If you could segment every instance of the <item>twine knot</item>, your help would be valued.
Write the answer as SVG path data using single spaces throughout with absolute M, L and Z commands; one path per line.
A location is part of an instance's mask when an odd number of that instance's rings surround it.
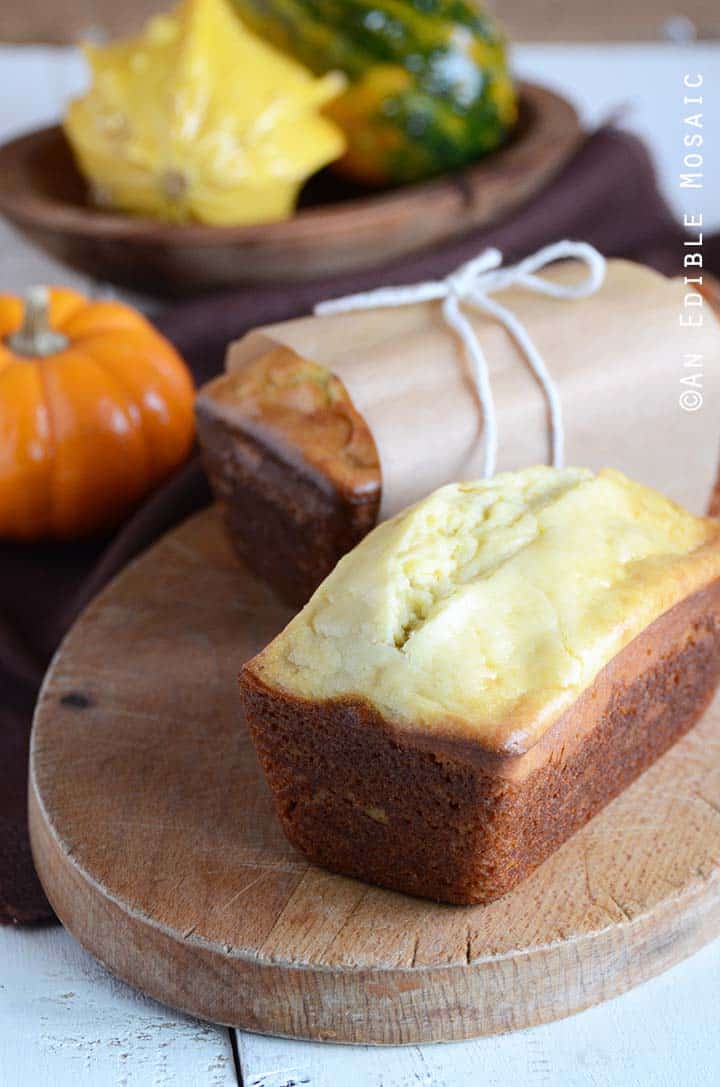
M 320 303 L 313 311 L 319 316 L 441 300 L 444 320 L 460 338 L 470 362 L 483 414 L 483 474 L 487 479 L 495 473 L 498 447 L 498 427 L 487 362 L 478 335 L 463 311 L 464 306 L 475 308 L 501 323 L 522 351 L 542 388 L 549 407 L 553 467 L 562 467 L 564 460 L 564 430 L 559 393 L 543 358 L 522 322 L 491 295 L 513 286 L 560 300 L 574 300 L 590 296 L 602 286 L 605 275 L 606 261 L 595 248 L 586 243 L 562 241 L 545 247 L 515 265 L 502 267 L 502 252 L 491 247 L 448 275 L 445 279 L 407 286 L 387 287 Z M 543 278 L 538 273 L 553 261 L 571 258 L 585 265 L 589 274 L 577 284 L 564 285 Z

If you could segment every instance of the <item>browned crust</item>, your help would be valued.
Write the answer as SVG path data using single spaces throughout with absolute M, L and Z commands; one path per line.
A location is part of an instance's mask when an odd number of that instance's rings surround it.
M 236 374 L 224 375 L 204 388 L 196 401 L 196 415 L 204 462 L 215 495 L 222 506 L 229 536 L 240 557 L 291 604 L 303 605 L 344 554 L 355 546 L 376 523 L 380 500 L 380 469 L 374 442 L 365 421 L 355 409 L 342 383 L 325 369 L 284 349 L 263 356 Z
M 378 452 L 372 434 L 363 416 L 356 409 L 342 381 L 326 367 L 303 358 L 288 348 L 277 347 L 256 358 L 241 368 L 216 378 L 201 389 L 197 399 L 207 414 L 219 414 L 250 433 L 260 436 L 278 451 L 285 450 L 294 462 L 302 461 L 326 479 L 339 494 L 355 501 L 361 495 L 380 492 L 381 476 Z
M 305 702 L 267 688 L 247 666 L 240 677 L 246 716 L 287 837 L 312 861 L 339 872 L 413 894 L 460 904 L 488 902 L 510 890 L 631 782 L 694 724 L 708 703 L 720 677 L 720 581 L 691 596 L 666 613 L 615 658 L 563 720 L 562 740 L 558 732 L 538 763 L 536 753 L 480 759 L 470 744 L 393 728 L 367 704 L 347 701 Z M 529 773 L 512 772 L 529 759 Z

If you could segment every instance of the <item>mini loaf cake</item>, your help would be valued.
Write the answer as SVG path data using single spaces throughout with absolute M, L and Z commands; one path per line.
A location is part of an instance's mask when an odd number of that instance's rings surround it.
M 534 468 L 481 482 L 449 485 L 372 531 L 338 566 L 284 631 L 243 669 L 240 681 L 246 716 L 286 834 L 309 859 L 336 871 L 410 893 L 454 903 L 488 902 L 511 889 L 690 728 L 710 700 L 720 674 L 720 523 L 692 516 L 658 494 L 613 471 Z
M 239 372 L 223 375 L 204 387 L 196 402 L 197 425 L 207 474 L 223 511 L 228 534 L 241 558 L 292 604 L 302 605 L 335 565 L 376 523 L 380 499 L 380 469 L 375 444 L 366 423 L 354 407 L 342 383 L 324 367 L 304 359 L 288 349 L 279 348 L 259 357 Z

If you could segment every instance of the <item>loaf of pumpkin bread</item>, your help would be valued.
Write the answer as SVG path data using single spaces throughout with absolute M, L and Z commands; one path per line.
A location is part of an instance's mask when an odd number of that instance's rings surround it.
M 243 669 L 240 682 L 246 717 L 286 835 L 310 860 L 336 871 L 402 891 L 452 903 L 486 903 L 510 890 L 689 729 L 709 702 L 720 675 L 720 522 L 694 517 L 658 494 L 615 472 L 537 467 L 479 482 L 448 485 L 376 529 L 345 557 L 284 631 Z
M 376 523 L 380 501 L 381 473 L 375 444 L 367 424 L 354 407 L 341 381 L 324 367 L 304 359 L 288 349 L 281 347 L 259 357 L 239 372 L 225 374 L 205 386 L 196 400 L 197 425 L 207 474 L 222 509 L 228 535 L 240 557 L 292 604 L 303 605 L 342 555 L 352 548 Z

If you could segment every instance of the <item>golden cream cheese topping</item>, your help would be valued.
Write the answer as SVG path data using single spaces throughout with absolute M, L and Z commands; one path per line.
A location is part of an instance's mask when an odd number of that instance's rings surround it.
M 532 745 L 623 647 L 671 606 L 720 575 L 720 523 L 695 517 L 655 492 L 610 469 L 595 475 L 588 470 L 536 467 L 484 481 L 447 485 L 376 529 L 339 563 L 298 616 L 252 663 L 254 673 L 271 686 L 307 699 L 361 698 L 398 726 L 471 736 L 491 750 L 521 751 Z

